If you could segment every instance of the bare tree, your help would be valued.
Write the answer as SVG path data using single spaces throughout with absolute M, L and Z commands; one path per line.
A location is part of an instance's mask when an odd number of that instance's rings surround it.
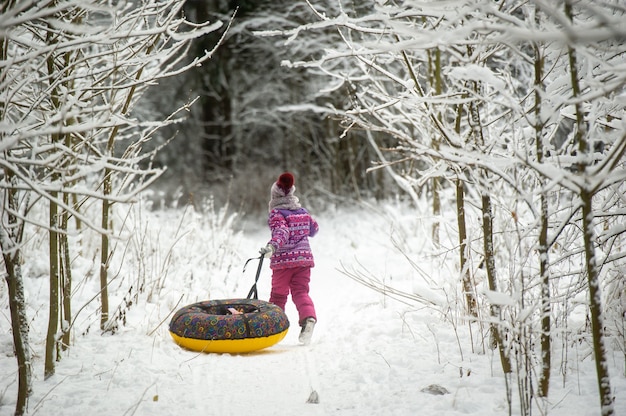
M 518 387 L 523 403 L 520 414 L 530 414 L 535 385 L 540 387 L 538 397 L 547 398 L 553 362 L 552 355 L 555 321 L 550 318 L 558 312 L 567 321 L 567 307 L 555 308 L 554 300 L 572 289 L 558 278 L 570 267 L 587 279 L 591 332 L 601 394 L 602 414 L 612 414 L 606 352 L 603 296 L 604 276 L 623 268 L 623 227 L 616 226 L 623 218 L 624 199 L 617 203 L 616 192 L 623 190 L 625 177 L 623 123 L 625 104 L 617 98 L 626 86 L 626 75 L 619 69 L 625 55 L 623 19 L 626 11 L 616 0 L 598 4 L 587 0 L 550 2 L 472 1 L 380 3 L 371 13 L 323 13 L 310 3 L 317 19 L 294 30 L 284 31 L 291 41 L 309 31 L 335 28 L 342 42 L 327 45 L 327 54 L 289 64 L 324 71 L 352 88 L 351 106 L 336 110 L 350 128 L 366 129 L 395 139 L 395 145 L 379 145 L 380 163 L 393 171 L 399 185 L 411 184 L 414 191 L 436 175 L 456 184 L 457 198 L 462 195 L 470 205 L 457 203 L 460 261 L 468 250 L 461 216 L 474 215 L 482 217 L 484 244 L 481 250 L 493 294 L 522 294 L 518 301 L 499 304 L 497 296 L 487 295 L 479 306 L 494 311 L 503 329 L 498 342 L 505 374 L 518 369 Z M 336 71 L 337 61 L 351 60 L 351 70 Z M 526 271 L 519 258 L 527 259 L 538 267 Z M 440 83 L 432 76 L 440 72 L 442 88 L 426 88 Z M 599 261 L 599 244 L 608 253 Z M 407 161 L 420 169 L 405 169 Z M 459 187 L 459 177 L 465 180 L 464 187 Z
M 60 334 L 58 330 L 59 276 L 60 267 L 70 268 L 67 252 L 60 258 L 64 244 L 59 236 L 67 233 L 67 216 L 71 215 L 103 235 L 103 268 L 101 278 L 102 328 L 108 321 L 106 268 L 109 249 L 105 242 L 116 233 L 107 212 L 113 203 L 131 203 L 134 197 L 158 178 L 162 171 L 150 166 L 154 151 L 148 152 L 143 148 L 162 127 L 180 120 L 176 113 L 165 120 L 142 119 L 133 115 L 133 108 L 146 90 L 167 77 L 183 72 L 209 58 L 213 50 L 207 50 L 197 57 L 187 55 L 191 41 L 217 29 L 222 23 L 189 24 L 180 12 L 184 2 L 172 0 L 121 1 L 112 6 L 110 2 L 97 0 L 77 1 L 61 2 L 3 2 L 0 23 L 1 50 L 0 73 L 0 141 L 2 150 L 0 188 L 3 197 L 0 247 L 2 251 L 10 294 L 14 340 L 19 370 L 19 388 L 16 414 L 24 414 L 30 389 L 30 365 L 28 331 L 22 282 L 20 249 L 26 227 L 31 223 L 49 229 L 51 266 L 50 311 L 46 353 L 45 376 L 53 374 Z M 90 200 L 101 200 L 103 204 L 102 223 L 97 224 L 81 213 L 79 207 Z M 49 204 L 50 224 L 38 224 L 28 211 L 36 204 Z M 61 290 L 67 296 L 70 282 L 64 281 Z M 69 331 L 69 322 L 63 322 L 62 333 Z
M 551 369 L 551 307 L 549 261 L 548 232 L 549 227 L 548 204 L 547 196 L 545 191 L 540 192 L 540 226 L 538 246 L 539 262 L 539 271 L 541 282 L 541 315 L 541 345 L 542 369 L 539 382 L 539 397 L 548 397 Z M 535 86 L 534 95 L 534 118 L 535 142 L 537 163 L 543 163 L 545 146 L 544 139 L 544 124 L 542 120 L 542 91 L 545 91 L 544 80 L 544 59 L 542 55 L 542 50 L 539 45 L 534 45 L 534 63 L 535 73 L 534 82 Z M 546 185 L 543 181 L 541 189 Z
M 588 283 L 589 299 L 593 345 L 602 415 L 609 416 L 614 414 L 610 377 L 607 365 L 607 354 L 605 342 L 601 292 L 600 271 L 596 256 L 596 236 L 594 220 L 593 200 L 597 192 L 615 179 L 594 181 L 595 177 L 604 177 L 603 170 L 608 173 L 619 164 L 626 150 L 626 135 L 621 137 L 601 164 L 598 169 L 590 165 L 594 133 L 590 132 L 584 114 L 583 103 L 579 100 L 582 92 L 577 53 L 574 45 L 569 45 L 568 50 L 569 66 L 571 77 L 571 85 L 575 119 L 574 142 L 580 152 L 576 167 L 581 176 L 582 180 L 575 189 L 581 199 L 583 244 L 586 262 L 585 269 Z M 566 0 L 564 7 L 564 13 L 573 25 L 574 21 L 572 4 Z

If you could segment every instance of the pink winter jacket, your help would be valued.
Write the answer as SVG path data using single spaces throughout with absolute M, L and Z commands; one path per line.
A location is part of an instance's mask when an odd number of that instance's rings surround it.
M 270 269 L 282 269 L 298 267 L 314 267 L 314 258 L 309 244 L 308 237 L 312 237 L 318 232 L 319 228 L 318 224 L 311 216 L 306 209 L 301 208 L 296 210 L 278 209 L 272 210 L 269 214 L 268 222 L 271 232 L 271 239 L 268 243 L 274 246 L 275 251 L 270 260 Z

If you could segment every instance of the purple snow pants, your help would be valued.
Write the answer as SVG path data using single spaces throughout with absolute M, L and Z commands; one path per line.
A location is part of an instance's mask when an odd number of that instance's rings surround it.
M 299 324 L 302 325 L 304 321 L 308 316 L 317 319 L 313 302 L 309 295 L 309 287 L 311 267 L 297 267 L 284 269 L 274 270 L 272 277 L 272 287 L 269 302 L 278 306 L 284 310 L 290 292 L 299 315 Z

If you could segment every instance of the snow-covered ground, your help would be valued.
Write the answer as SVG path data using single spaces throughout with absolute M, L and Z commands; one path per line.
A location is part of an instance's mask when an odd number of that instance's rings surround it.
M 128 241 L 119 246 L 112 269 L 111 307 L 126 312 L 116 334 L 101 335 L 96 301 L 88 303 L 98 290 L 97 262 L 89 254 L 74 260 L 74 313 L 76 318 L 71 349 L 64 353 L 53 377 L 43 380 L 44 342 L 47 324 L 47 268 L 43 233 L 30 240 L 25 265 L 35 390 L 29 402 L 29 415 L 186 415 L 272 415 L 504 415 L 508 413 L 504 382 L 498 356 L 483 346 L 480 326 L 470 327 L 444 305 L 454 301 L 456 281 L 455 256 L 433 258 L 422 254 L 430 224 L 409 207 L 389 203 L 372 208 L 330 209 L 314 214 L 320 225 L 320 234 L 311 240 L 317 264 L 313 271 L 311 294 L 316 304 L 319 321 L 310 346 L 299 346 L 296 310 L 290 302 L 286 311 L 293 325 L 284 341 L 268 349 L 246 355 L 200 354 L 181 349 L 172 341 L 167 328 L 172 313 L 180 307 L 200 300 L 245 297 L 253 282 L 257 264 L 253 260 L 243 272 L 245 259 L 254 257 L 270 236 L 263 218 L 234 218 L 209 208 L 201 214 L 182 208 L 171 210 L 135 210 L 126 223 L 136 230 Z M 599 405 L 594 364 L 590 356 L 572 347 L 566 367 L 553 369 L 549 415 L 599 415 Z M 5 283 L 0 288 L 0 415 L 12 415 L 15 406 L 17 374 L 12 348 Z M 435 306 L 412 302 L 403 303 L 358 284 L 341 271 L 375 277 L 381 281 L 434 302 Z M 626 385 L 623 354 L 612 351 L 610 363 L 617 415 L 626 415 Z M 268 299 L 271 272 L 265 263 L 259 282 L 259 298 Z M 83 239 L 84 253 L 92 253 L 98 239 Z M 517 387 L 513 384 L 513 414 L 520 414 Z M 240 220 L 248 223 L 243 232 L 232 233 L 230 224 L 238 225 Z M 423 390 L 435 384 L 449 393 L 440 395 Z M 410 248 L 412 267 L 397 247 Z M 313 391 L 319 396 L 319 403 L 307 403 Z

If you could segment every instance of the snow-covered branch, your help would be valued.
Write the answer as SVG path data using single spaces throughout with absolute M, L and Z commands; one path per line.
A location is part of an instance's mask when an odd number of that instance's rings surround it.
M 141 152 L 142 147 L 157 134 L 158 128 L 177 121 L 173 117 L 166 121 L 137 120 L 124 103 L 129 92 L 133 103 L 140 99 L 146 89 L 173 75 L 178 74 L 209 59 L 213 51 L 207 51 L 200 57 L 187 57 L 192 40 L 221 28 L 221 22 L 195 24 L 185 21 L 181 14 L 182 2 L 170 0 L 147 0 L 135 3 L 117 2 L 115 8 L 103 0 L 86 1 L 70 1 L 26 6 L 26 2 L 20 2 L 4 12 L 0 20 L 0 32 L 5 34 L 5 59 L 0 60 L 2 102 L 0 128 L 3 171 L 10 171 L 20 179 L 19 183 L 0 181 L 0 189 L 21 191 L 34 190 L 42 197 L 62 204 L 56 193 L 66 193 L 93 198 L 108 198 L 116 202 L 126 202 L 160 176 L 162 169 L 141 168 L 152 155 Z M 90 184 L 105 169 L 123 177 L 144 178 L 141 185 L 105 195 L 98 188 L 90 189 Z M 111 155 L 105 145 L 107 138 L 116 129 L 116 147 L 124 146 Z M 80 215 L 72 206 L 65 204 L 63 208 Z

